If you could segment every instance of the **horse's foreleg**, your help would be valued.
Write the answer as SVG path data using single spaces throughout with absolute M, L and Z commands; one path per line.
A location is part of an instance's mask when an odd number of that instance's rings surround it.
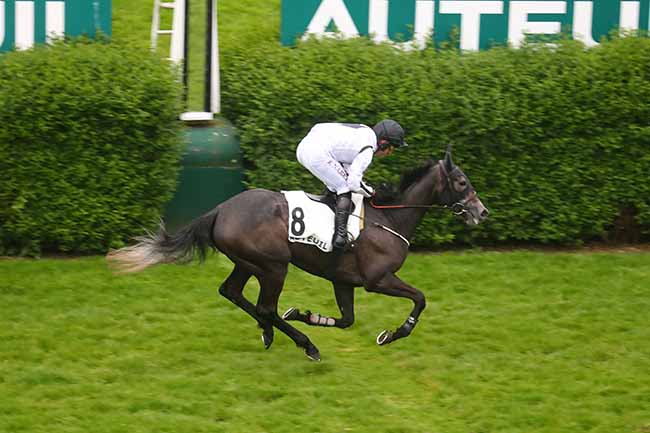
M 282 318 L 286 320 L 297 320 L 312 326 L 319 326 L 345 328 L 350 327 L 354 322 L 354 288 L 351 286 L 341 285 L 335 283 L 334 287 L 337 304 L 341 313 L 341 318 L 335 318 L 321 315 L 318 313 L 313 313 L 308 310 L 302 314 L 297 308 L 291 307 L 283 314 Z
M 425 298 L 423 293 L 417 289 L 407 284 L 392 274 L 387 274 L 380 280 L 376 284 L 367 286 L 366 290 L 391 296 L 407 298 L 411 299 L 414 303 L 414 307 L 406 321 L 395 331 L 384 330 L 378 336 L 376 340 L 378 345 L 384 345 L 401 338 L 407 337 L 413 330 L 417 323 L 419 317 L 426 306 Z
M 263 329 L 262 339 L 266 349 L 270 348 L 273 341 L 274 334 L 272 325 L 269 321 L 264 319 L 257 311 L 255 306 L 243 296 L 243 290 L 246 283 L 252 274 L 236 264 L 235 267 L 231 273 L 219 288 L 219 293 L 227 299 L 239 307 L 255 319 L 258 323 L 259 327 Z

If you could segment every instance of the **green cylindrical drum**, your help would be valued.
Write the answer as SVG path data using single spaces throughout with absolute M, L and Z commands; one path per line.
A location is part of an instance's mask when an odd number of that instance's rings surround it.
M 188 126 L 185 133 L 186 139 L 186 146 L 182 160 L 182 165 L 175 194 L 171 201 L 167 204 L 165 214 L 165 222 L 168 229 L 173 231 L 213 208 L 217 205 L 243 190 L 243 173 L 238 135 L 236 129 L 226 119 L 218 118 L 213 121 Z

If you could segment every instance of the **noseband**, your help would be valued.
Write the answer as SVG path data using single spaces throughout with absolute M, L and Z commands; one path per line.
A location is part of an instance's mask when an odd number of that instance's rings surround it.
M 450 206 L 444 206 L 445 208 L 449 208 L 455 215 L 460 216 L 464 214 L 469 212 L 469 208 L 468 208 L 467 204 L 473 200 L 477 194 L 473 190 L 469 197 L 463 200 L 458 201 Z

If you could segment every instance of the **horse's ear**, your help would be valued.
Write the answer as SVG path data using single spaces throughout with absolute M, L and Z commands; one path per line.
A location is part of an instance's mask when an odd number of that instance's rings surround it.
M 445 163 L 445 167 L 449 173 L 450 172 L 454 169 L 454 166 L 452 158 L 452 145 L 453 144 L 449 143 L 446 152 L 444 161 Z

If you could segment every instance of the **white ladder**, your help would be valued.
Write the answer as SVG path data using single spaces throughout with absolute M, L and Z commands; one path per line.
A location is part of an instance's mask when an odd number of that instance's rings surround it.
M 151 46 L 153 50 L 157 49 L 158 39 L 158 35 L 171 35 L 169 60 L 179 64 L 184 59 L 185 43 L 185 16 L 186 0 L 178 0 L 168 1 L 154 0 L 154 6 L 152 19 L 151 36 Z M 161 9 L 171 9 L 173 12 L 172 25 L 172 29 L 160 29 L 160 15 Z

